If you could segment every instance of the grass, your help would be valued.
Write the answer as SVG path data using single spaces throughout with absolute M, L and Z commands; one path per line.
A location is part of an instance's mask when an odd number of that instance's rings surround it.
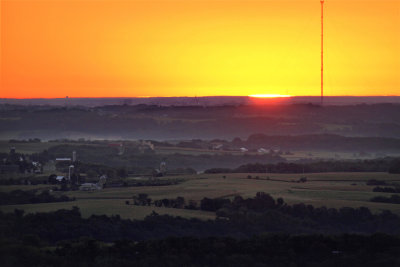
M 184 197 L 186 201 L 192 200 L 199 201 L 205 197 L 211 198 L 224 197 L 233 198 L 236 194 L 245 197 L 253 197 L 257 192 L 262 191 L 270 194 L 275 198 L 282 197 L 288 204 L 300 203 L 311 204 L 316 207 L 323 206 L 335 208 L 348 207 L 358 207 L 365 206 L 376 212 L 387 209 L 400 215 L 400 205 L 370 202 L 369 199 L 375 196 L 389 194 L 372 192 L 373 186 L 367 186 L 366 182 L 371 179 L 382 180 L 389 182 L 400 181 L 400 174 L 374 173 L 315 173 L 313 174 L 268 174 L 270 181 L 265 174 L 203 174 L 183 176 L 187 181 L 176 185 L 111 188 L 90 192 L 79 191 L 59 192 L 53 194 L 63 194 L 77 198 L 74 202 L 0 206 L 0 210 L 5 212 L 12 211 L 16 208 L 22 209 L 28 212 L 48 211 L 77 206 L 81 209 L 82 214 L 87 217 L 93 214 L 119 215 L 123 218 L 141 219 L 150 214 L 153 210 L 160 214 L 170 214 L 175 216 L 192 217 L 203 219 L 214 218 L 214 214 L 209 212 L 178 209 L 136 206 L 124 204 L 126 200 L 131 200 L 133 195 L 146 192 L 153 200 L 168 198 Z M 1 186 L 0 191 L 20 189 L 26 190 L 46 188 L 46 186 L 34 186 L 19 185 L 15 186 Z M 303 183 L 294 182 L 303 176 L 307 176 L 307 182 Z M 257 176 L 261 179 L 247 179 L 248 175 L 254 178 Z

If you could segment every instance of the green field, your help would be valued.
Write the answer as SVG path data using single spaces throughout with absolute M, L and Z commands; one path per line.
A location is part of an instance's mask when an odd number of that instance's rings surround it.
M 90 192 L 79 191 L 59 192 L 52 192 L 56 194 L 65 194 L 78 200 L 70 202 L 0 206 L 0 210 L 4 212 L 10 212 L 17 208 L 30 212 L 39 212 L 56 210 L 62 208 L 70 208 L 77 205 L 85 217 L 94 214 L 119 215 L 123 218 L 141 219 L 150 214 L 153 210 L 160 214 L 170 214 L 175 216 L 192 217 L 203 219 L 210 219 L 215 217 L 214 213 L 198 211 L 149 206 L 142 206 L 126 205 L 125 200 L 132 200 L 132 196 L 141 193 L 147 193 L 152 200 L 167 198 L 171 199 L 181 195 L 186 201 L 193 200 L 199 202 L 203 197 L 214 198 L 221 197 L 232 198 L 237 195 L 245 197 L 253 197 L 257 192 L 261 191 L 271 194 L 274 198 L 281 197 L 290 204 L 303 202 L 317 207 L 322 206 L 338 208 L 345 207 L 359 207 L 364 206 L 370 208 L 374 213 L 387 209 L 400 215 L 400 205 L 369 202 L 370 198 L 381 195 L 389 196 L 392 194 L 372 192 L 373 186 L 367 186 L 366 181 L 373 179 L 400 184 L 400 174 L 374 173 L 318 173 L 304 175 L 298 174 L 254 174 L 204 174 L 185 176 L 186 181 L 177 185 L 163 186 L 107 188 L 102 190 Z M 1 186 L 0 191 L 9 191 L 17 189 L 27 190 L 49 188 L 45 185 L 33 186 Z M 303 176 L 307 176 L 307 182 L 301 184 L 296 181 Z M 252 179 L 248 179 L 248 175 L 251 175 Z

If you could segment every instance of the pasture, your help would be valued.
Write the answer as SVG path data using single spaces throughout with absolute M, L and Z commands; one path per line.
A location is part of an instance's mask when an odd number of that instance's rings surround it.
M 126 205 L 126 201 L 132 202 L 132 197 L 141 193 L 146 193 L 153 201 L 165 198 L 171 199 L 180 196 L 184 197 L 186 202 L 192 200 L 199 203 L 202 198 L 232 198 L 239 195 L 245 198 L 254 196 L 258 192 L 262 191 L 271 195 L 275 198 L 282 197 L 288 204 L 301 203 L 310 204 L 316 207 L 325 206 L 339 209 L 343 207 L 368 207 L 373 212 L 388 210 L 400 215 L 400 205 L 370 202 L 371 198 L 375 196 L 390 196 L 391 194 L 376 192 L 372 192 L 373 186 L 366 185 L 367 181 L 373 179 L 384 181 L 388 184 L 400 184 L 400 174 L 374 173 L 324 173 L 302 174 L 267 174 L 203 174 L 184 176 L 185 182 L 176 185 L 106 188 L 102 190 L 89 192 L 85 191 L 70 191 L 64 192 L 56 191 L 52 194 L 64 194 L 70 197 L 75 197 L 76 201 L 71 202 L 15 205 L 0 206 L 0 210 L 4 212 L 10 212 L 17 208 L 22 209 L 28 213 L 50 211 L 78 206 L 85 217 L 95 214 L 119 215 L 123 218 L 141 219 L 155 211 L 160 214 L 167 214 L 189 218 L 211 219 L 215 217 L 214 213 L 197 210 L 176 209 L 163 207 Z M 1 186 L 0 191 L 9 191 L 17 189 L 27 190 L 32 189 L 43 189 L 49 186 L 35 186 Z M 307 181 L 302 183 L 298 182 L 301 177 L 306 177 Z

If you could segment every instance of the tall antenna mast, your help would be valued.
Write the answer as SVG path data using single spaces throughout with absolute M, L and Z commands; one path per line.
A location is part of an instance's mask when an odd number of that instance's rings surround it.
M 320 0 L 321 4 L 321 106 L 323 103 L 323 10 L 324 0 Z

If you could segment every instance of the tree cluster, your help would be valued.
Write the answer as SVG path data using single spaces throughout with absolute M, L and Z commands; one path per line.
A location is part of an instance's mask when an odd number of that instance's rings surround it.
M 67 196 L 63 195 L 59 196 L 55 196 L 50 194 L 49 190 L 44 190 L 39 193 L 37 190 L 24 191 L 22 190 L 16 190 L 9 192 L 0 192 L 0 205 L 21 204 L 31 204 L 42 203 L 61 202 L 72 201 L 76 198 L 71 198 Z
M 392 193 L 400 193 L 400 188 L 399 186 L 393 187 L 380 187 L 378 186 L 373 188 L 373 192 L 377 192 Z
M 400 204 L 400 196 L 398 195 L 391 195 L 390 197 L 380 196 L 373 197 L 370 201 L 373 202 L 392 203 L 393 204 Z
M 118 216 L 93 215 L 88 218 L 83 218 L 77 208 L 70 210 L 59 210 L 54 212 L 30 214 L 24 215 L 21 210 L 6 214 L 0 212 L 0 238 L 21 238 L 26 235 L 36 235 L 42 240 L 51 244 L 64 240 L 78 238 L 84 236 L 107 242 L 111 242 L 121 239 L 130 239 L 135 241 L 165 238 L 169 236 L 192 236 L 197 237 L 220 236 L 228 236 L 238 238 L 243 238 L 264 233 L 308 234 L 313 233 L 327 234 L 348 233 L 360 233 L 369 234 L 379 232 L 391 234 L 400 234 L 400 217 L 388 211 L 373 215 L 367 208 L 352 209 L 354 208 L 328 209 L 324 207 L 316 208 L 310 205 L 299 204 L 289 206 L 279 199 L 275 200 L 265 194 L 260 193 L 255 198 L 245 199 L 238 198 L 217 211 L 218 219 L 205 221 L 197 219 L 188 219 L 166 215 L 159 215 L 154 213 L 143 220 L 130 220 L 122 219 Z
M 77 266 L 94 266 L 98 267 L 131 266 L 230 266 L 234 267 L 245 266 L 316 266 L 325 267 L 336 266 L 353 267 L 376 266 L 400 266 L 400 238 L 383 234 L 365 235 L 290 235 L 282 234 L 280 235 L 268 235 L 237 239 L 226 237 L 210 237 L 206 238 L 186 237 L 171 237 L 163 239 L 137 242 L 126 240 L 118 240 L 111 244 L 106 244 L 95 239 L 86 237 L 74 240 L 64 241 L 50 248 L 41 239 L 34 235 L 27 235 L 18 240 L 8 239 L 0 239 L 0 253 L 2 260 L 2 266 L 8 267 L 29 266 L 41 266 L 45 267 L 56 266 L 62 267 Z
M 362 160 L 349 160 L 345 161 L 331 160 L 306 163 L 296 163 L 282 162 L 274 164 L 263 164 L 259 163 L 242 165 L 234 169 L 224 168 L 213 168 L 205 170 L 205 173 L 308 173 L 331 172 L 388 172 L 395 173 L 395 170 L 391 167 L 397 165 L 397 159 L 389 158 L 384 159 Z

